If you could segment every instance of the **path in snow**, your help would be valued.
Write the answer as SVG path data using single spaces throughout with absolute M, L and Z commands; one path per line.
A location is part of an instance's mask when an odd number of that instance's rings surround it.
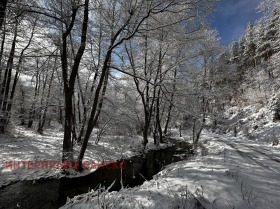
M 273 167 L 277 167 L 279 170 L 279 166 L 280 160 L 269 156 L 268 149 L 266 153 L 257 149 L 252 146 L 244 144 L 237 143 L 231 142 L 224 140 L 220 139 L 218 140 L 226 144 L 236 150 L 240 156 L 250 161 L 251 162 L 256 164 L 260 166 L 267 171 L 270 171 L 276 174 L 280 175 L 280 173 L 278 169 L 272 168 L 272 165 L 276 163 L 275 162 L 279 165 L 278 166 L 276 165 Z M 268 164 L 267 161 L 270 161 Z M 261 158 L 260 156 L 261 154 Z

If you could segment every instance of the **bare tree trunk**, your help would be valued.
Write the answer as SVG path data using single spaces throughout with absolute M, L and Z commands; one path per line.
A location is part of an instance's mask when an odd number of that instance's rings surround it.
M 59 98 L 58 99 L 59 106 L 57 108 L 58 115 L 57 120 L 58 123 L 64 126 L 64 122 L 63 113 L 64 112 L 63 107 L 63 99 Z M 63 87 L 63 83 L 62 79 L 59 79 L 59 74 L 57 70 L 56 71 L 56 76 L 58 79 L 59 84 L 60 88 L 60 94 L 64 95 L 62 94 L 64 94 Z
M 89 0 L 85 0 L 84 9 L 84 15 L 83 19 L 81 39 L 80 46 L 75 57 L 71 73 L 68 80 L 68 70 L 67 43 L 67 39 L 71 32 L 74 26 L 75 21 L 77 12 L 77 8 L 73 7 L 72 12 L 71 22 L 66 30 L 62 36 L 62 42 L 61 59 L 63 76 L 64 90 L 65 112 L 64 136 L 63 143 L 63 149 L 62 162 L 73 159 L 73 144 L 72 140 L 73 126 L 73 99 L 75 83 L 76 78 L 78 73 L 80 62 L 85 50 L 87 33 L 88 24 L 89 8 Z
M 154 145 L 158 145 L 158 141 L 159 143 L 158 138 L 158 133 L 157 120 L 155 120 L 154 123 L 154 130 L 153 135 L 154 141 Z
M 41 130 L 39 130 L 39 127 L 41 127 L 42 123 L 44 109 L 48 107 L 43 108 L 45 97 L 45 90 L 48 82 L 49 74 L 48 76 L 50 62 L 50 58 L 49 58 L 46 70 L 47 71 L 43 74 L 42 78 L 43 77 L 42 79 L 43 85 L 40 98 L 40 110 L 38 114 L 38 125 L 37 132 L 41 134 L 42 134 Z
M 10 98 L 7 105 L 7 109 L 6 111 L 8 116 L 7 117 L 7 124 L 9 123 L 11 110 L 12 108 L 13 100 L 15 92 L 15 91 L 20 74 L 20 69 L 23 61 L 23 57 L 24 53 L 29 47 L 33 38 L 34 34 L 34 32 L 36 25 L 36 21 L 33 26 L 32 32 L 27 45 L 23 48 L 20 54 L 19 60 L 16 69 L 16 74 L 15 74 L 13 83 L 12 88 L 10 95 Z
M 35 108 L 40 89 L 40 83 L 41 77 L 40 79 L 39 65 L 39 61 L 37 58 L 37 68 L 36 77 L 35 75 L 36 81 L 35 86 L 34 95 L 31 107 L 29 113 L 29 118 L 27 127 L 30 128 L 32 128 L 34 120 L 35 114 L 36 113 Z
M 55 60 L 55 65 L 52 72 L 49 83 L 49 86 L 47 94 L 46 102 L 46 106 L 43 111 L 43 114 L 41 118 L 40 122 L 38 126 L 38 130 L 37 131 L 41 134 L 43 134 L 45 124 L 46 120 L 47 110 L 48 112 L 48 107 L 50 103 L 50 96 L 52 85 L 53 78 L 56 65 L 56 61 Z
M 161 143 L 163 143 L 163 134 L 161 126 L 160 113 L 160 94 L 161 96 L 160 92 L 161 92 L 159 88 L 158 93 L 158 95 L 156 105 L 156 120 L 158 132 L 158 137 L 159 137 L 158 141 Z
M 77 127 L 76 122 L 76 108 L 75 95 L 73 98 L 73 114 L 72 119 L 73 117 L 72 122 L 72 146 L 75 144 L 73 143 L 77 141 L 77 140 L 76 125 Z
M 129 50 L 126 46 L 126 52 L 129 58 L 129 61 L 133 71 L 134 75 L 134 81 L 137 91 L 139 94 L 141 98 L 143 108 L 144 116 L 144 122 L 141 127 L 143 136 L 143 141 L 142 143 L 144 150 L 148 142 L 149 129 L 150 127 L 152 116 L 154 105 L 156 91 L 156 87 L 154 87 L 153 94 L 154 95 L 150 96 L 150 79 L 151 79 L 148 72 L 148 39 L 147 35 L 144 35 L 145 46 L 144 53 L 144 73 L 146 82 L 145 83 L 145 87 L 142 91 L 139 80 L 136 76 L 136 67 L 134 61 L 134 56 L 131 50 L 132 50 L 131 45 Z M 156 76 L 154 83 L 156 83 L 157 78 Z
M 2 78 L 3 64 L 3 59 L 2 61 L 4 49 L 6 37 L 6 30 L 3 31 L 3 36 L 1 44 L 0 57 L 0 83 Z
M 161 43 L 160 45 L 158 59 L 158 64 L 156 76 L 155 82 L 156 84 L 158 79 L 159 81 L 157 85 L 159 86 L 155 86 L 154 93 L 153 97 L 156 98 L 155 110 L 156 118 L 155 117 L 156 123 L 156 128 L 157 134 L 156 134 L 158 138 L 155 140 L 157 141 L 156 144 L 161 143 L 163 143 L 163 134 L 161 126 L 160 112 L 161 90 L 161 86 L 163 81 L 162 68 L 162 63 L 164 55 Z M 163 41 L 163 37 L 161 37 L 161 42 Z M 157 92 L 157 96 L 156 94 Z
M 19 77 L 19 71 L 16 71 L 16 73 L 14 77 L 14 80 L 11 92 L 10 97 L 8 104 L 7 109 L 6 111 L 8 116 L 7 118 L 7 122 L 8 124 L 11 116 L 11 112 L 13 101 L 15 91 L 16 87 Z
M 80 144 L 82 140 L 82 136 L 83 137 L 86 124 L 87 118 L 87 108 L 85 103 L 85 99 L 82 93 L 82 88 L 80 83 L 79 74 L 78 76 L 78 82 L 79 94 L 78 94 L 80 98 L 79 101 L 81 101 L 83 108 L 82 106 L 83 110 L 83 114 L 81 114 L 80 106 L 79 108 L 78 106 L 79 110 L 79 122 L 80 126 L 79 133 L 77 139 L 77 143 Z
M 168 110 L 165 126 L 164 131 L 164 135 L 168 134 L 167 133 L 168 127 L 171 119 L 171 115 L 172 109 L 174 105 L 173 102 L 176 89 L 176 84 L 177 70 L 175 70 L 174 73 L 174 77 L 172 89 L 172 93 L 170 98 Z
M 94 100 L 90 116 L 85 134 L 80 152 L 78 158 L 79 164 L 79 168 L 82 169 L 82 162 L 87 146 L 91 133 L 98 120 L 98 118 L 100 114 L 103 102 L 104 97 L 106 92 L 109 74 L 109 65 L 111 61 L 111 55 L 112 51 L 110 50 L 109 50 L 106 56 L 102 70 L 102 71 L 98 85 L 96 88 L 95 93 Z M 102 91 L 102 87 L 103 85 L 103 89 Z
M 18 28 L 18 21 L 16 21 L 15 28 L 14 36 L 10 53 L 7 63 L 7 67 L 6 68 L 4 77 L 2 83 L 1 89 L 0 102 L 2 115 L 0 119 L 0 132 L 3 133 L 5 132 L 5 128 L 7 124 L 7 117 L 8 119 L 6 112 L 7 107 L 11 81 L 12 71 L 13 66 L 15 49 L 17 36 Z
M 182 137 L 182 127 L 183 126 L 179 125 L 179 136 Z
M 21 88 L 20 90 L 21 94 L 20 105 L 20 114 L 19 119 L 20 117 L 21 121 L 20 125 L 26 125 L 25 122 L 25 111 L 26 113 L 24 104 L 25 102 L 25 95 L 24 90 L 22 85 L 21 84 Z
M 10 86 L 12 72 L 14 57 L 16 42 L 17 37 L 17 33 L 18 27 L 17 29 L 18 23 L 19 22 L 16 22 L 14 36 L 10 53 L 7 63 L 7 65 L 4 76 L 2 84 L 1 93 L 1 110 L 4 111 L 6 110 L 6 106 L 8 98 Z
M 142 143 L 144 147 L 145 148 L 148 142 L 149 129 L 150 125 L 150 121 L 149 119 L 150 115 L 147 111 L 147 113 L 145 113 L 145 123 L 143 129 L 143 143 Z
M 7 4 L 8 1 L 6 0 L 2 0 L 0 3 L 0 29 L 1 31 L 4 20 L 6 12 L 6 8 Z

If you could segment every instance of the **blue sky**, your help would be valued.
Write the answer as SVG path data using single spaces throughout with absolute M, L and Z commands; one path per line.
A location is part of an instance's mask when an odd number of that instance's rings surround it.
M 211 17 L 211 25 L 218 30 L 219 34 L 221 38 L 221 44 L 229 44 L 234 40 L 238 40 L 244 33 L 249 22 L 254 23 L 261 15 L 256 8 L 261 0 L 222 0 L 217 3 L 214 14 Z

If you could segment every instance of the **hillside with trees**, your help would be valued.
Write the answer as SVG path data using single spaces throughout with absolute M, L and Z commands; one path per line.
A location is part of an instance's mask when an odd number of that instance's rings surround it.
M 5 133 L 11 124 L 20 125 L 36 130 L 39 134 L 43 134 L 47 125 L 59 124 L 64 128 L 63 151 L 63 160 L 74 159 L 73 152 L 73 146 L 81 146 L 78 158 L 81 162 L 93 129 L 97 127 L 101 129 L 109 126 L 112 131 L 117 129 L 123 134 L 133 134 L 141 133 L 143 137 L 143 148 L 147 145 L 148 137 L 153 132 L 155 143 L 162 142 L 162 137 L 172 125 L 175 114 L 183 119 L 183 109 L 184 101 L 188 94 L 193 97 L 194 106 L 200 105 L 200 95 L 196 95 L 192 87 L 201 88 L 199 83 L 206 81 L 208 67 L 218 54 L 218 47 L 217 34 L 207 27 L 204 19 L 214 2 L 197 1 L 192 2 L 176 1 L 126 2 L 122 1 L 94 2 L 65 1 L 33 2 L 11 2 L 6 9 L 6 15 L 2 29 L 1 62 L 1 132 Z M 192 117 L 198 118 L 203 107 L 195 109 L 195 114 L 191 111 Z M 207 41 L 211 41 L 211 45 L 205 47 Z M 176 100 L 181 100 L 182 104 L 177 104 Z M 183 91 L 190 92 L 184 95 Z
M 45 183 L 54 186 L 55 200 L 49 201 L 45 194 L 40 201 L 52 202 L 41 208 L 57 208 L 66 204 L 63 208 L 233 208 L 277 209 L 279 203 L 279 185 L 280 83 L 280 4 L 278 0 L 262 0 L 258 8 L 263 17 L 254 23 L 249 23 L 243 36 L 228 46 L 221 45 L 218 31 L 210 27 L 209 18 L 215 8 L 216 0 L 44 0 L 8 0 L 0 2 L 0 149 L 1 153 L 0 208 L 36 208 L 38 203 L 31 204 L 32 200 L 21 200 L 21 193 L 12 200 L 10 194 L 14 185 L 32 191 L 24 182 L 40 187 Z M 149 153 L 158 153 L 151 156 L 154 162 L 150 166 L 146 160 L 143 169 L 137 173 L 143 184 L 134 179 L 135 187 L 130 183 L 125 183 L 128 174 L 123 175 L 122 163 L 120 171 L 110 184 L 103 179 L 95 188 L 75 182 L 81 176 L 97 175 L 96 179 L 108 177 L 106 173 L 98 174 L 98 169 L 89 168 L 89 161 L 102 163 L 109 161 L 129 163 L 137 156 L 148 160 Z M 175 153 L 170 162 L 164 162 L 170 148 Z M 61 189 L 64 181 L 78 189 Z M 132 180 L 136 175 L 137 161 L 132 167 Z M 113 189 L 117 180 L 121 188 Z M 33 195 L 49 190 L 44 188 Z M 152 175 L 148 172 L 153 169 L 157 171 Z M 256 198 L 263 195 L 263 199 Z

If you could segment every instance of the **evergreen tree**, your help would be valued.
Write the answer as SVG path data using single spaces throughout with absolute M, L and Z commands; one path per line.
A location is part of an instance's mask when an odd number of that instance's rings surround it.
M 239 41 L 238 54 L 239 67 L 242 68 L 243 68 L 244 64 L 244 60 L 245 44 L 246 42 L 245 37 L 241 37 Z
M 254 26 L 252 23 L 249 23 L 247 27 L 246 34 L 245 32 L 244 53 L 243 51 L 244 59 L 244 64 L 247 66 L 254 66 L 256 65 L 255 56 L 256 48 L 256 44 L 254 43 L 255 39 L 255 35 Z
M 267 39 L 270 44 L 271 48 L 271 53 L 273 54 L 279 52 L 280 48 L 280 42 L 279 40 L 280 36 L 279 32 L 280 28 L 280 9 L 278 8 L 277 8 L 273 10 L 271 17 L 271 19 L 267 27 L 267 31 L 266 33 Z
M 266 43 L 265 28 L 264 24 L 261 22 L 257 25 L 258 29 L 258 30 L 256 38 L 256 54 L 255 56 L 258 61 L 259 61 L 266 56 L 266 52 L 269 48 L 269 45 Z
M 237 41 L 234 41 L 231 45 L 230 51 L 231 61 L 235 62 L 234 63 L 238 62 L 238 57 L 239 53 L 238 55 L 239 49 L 239 45 Z
M 280 34 L 279 35 L 280 25 L 279 8 L 275 8 L 277 9 L 274 9 L 268 20 L 268 23 L 266 27 L 262 24 L 262 25 L 259 32 L 259 38 L 257 46 L 257 55 L 265 60 L 269 59 L 273 54 L 279 52 L 280 50 L 280 44 L 279 40 Z

